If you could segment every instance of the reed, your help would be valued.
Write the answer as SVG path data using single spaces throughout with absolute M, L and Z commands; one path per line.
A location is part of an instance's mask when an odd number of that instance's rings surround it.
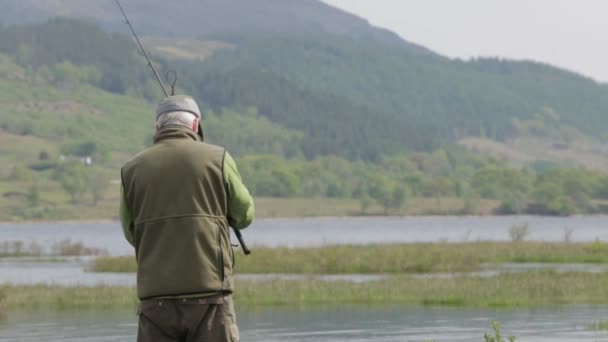
M 62 256 L 95 256 L 108 255 L 107 250 L 98 248 L 85 246 L 82 242 L 73 241 L 68 239 L 53 243 L 47 251 L 41 244 L 34 242 L 27 243 L 23 241 L 5 241 L 0 244 L 0 257 L 40 257 L 44 256 L 49 257 Z
M 531 308 L 563 305 L 608 304 L 608 274 L 568 273 L 564 274 L 544 271 L 519 274 L 506 274 L 491 278 L 475 277 L 459 277 L 448 279 L 433 279 L 404 276 L 389 277 L 383 280 L 365 283 L 333 282 L 305 280 L 243 281 L 237 283 L 235 298 L 238 305 L 247 308 L 274 306 L 304 307 L 308 306 L 375 305 L 475 307 L 496 308 Z M 135 308 L 137 304 L 136 294 L 133 288 L 123 287 L 103 287 L 9 286 L 0 289 L 4 296 L 1 306 L 6 309 L 35 310 L 39 309 L 62 310 L 96 310 L 114 308 Z
M 608 275 L 575 273 L 561 274 L 553 272 L 531 272 L 522 274 L 507 274 L 489 278 L 475 277 L 458 277 L 450 279 L 430 279 L 399 276 L 380 281 L 361 284 L 342 282 L 300 281 L 275 281 L 259 284 L 247 282 L 239 282 L 236 297 L 238 302 L 244 305 L 306 305 L 317 304 L 328 305 L 354 304 L 375 305 L 379 304 L 390 305 L 442 306 L 508 308 L 523 307 L 536 307 L 573 304 L 608 304 Z
M 136 308 L 138 302 L 133 288 L 100 286 L 94 287 L 70 287 L 37 285 L 35 286 L 6 286 L 0 290 L 0 300 L 4 296 L 0 304 L 4 309 L 9 310 L 15 309 L 24 310 L 30 310 L 47 309 L 60 311 L 61 310 L 95 310 L 121 308 Z
M 0 257 L 19 257 L 36 256 L 40 256 L 43 254 L 43 250 L 42 246 L 37 243 L 33 242 L 29 244 L 22 241 L 3 241 L 0 245 Z
M 597 331 L 608 331 L 608 321 L 598 321 L 596 322 L 595 322 L 590 325 L 590 329 Z
M 582 244 L 569 243 L 499 242 L 474 242 L 450 244 L 445 243 L 351 246 L 331 246 L 315 248 L 256 248 L 251 256 L 245 257 L 239 252 L 236 256 L 236 270 L 241 273 L 338 274 L 400 274 L 450 272 L 468 272 L 478 270 L 487 263 L 608 263 L 608 244 L 598 242 Z M 108 257 L 98 258 L 90 270 L 96 272 L 136 272 L 136 265 L 134 257 Z
M 85 246 L 82 242 L 74 242 L 69 239 L 54 243 L 51 247 L 51 256 L 91 256 L 108 255 L 107 250 L 98 248 Z
M 129 273 L 136 272 L 137 266 L 134 256 L 122 256 L 118 257 L 100 257 L 96 258 L 93 264 L 88 271 L 96 272 Z

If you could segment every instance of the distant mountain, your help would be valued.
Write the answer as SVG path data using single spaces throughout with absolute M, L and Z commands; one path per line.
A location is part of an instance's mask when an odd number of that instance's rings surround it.
M 225 108 L 256 108 L 260 115 L 285 128 L 304 133 L 309 142 L 302 149 L 309 159 L 319 155 L 339 155 L 354 159 L 372 159 L 380 155 L 415 150 L 427 150 L 472 136 L 504 141 L 520 136 L 524 125 L 526 132 L 545 132 L 552 127 L 565 127 L 597 141 L 608 139 L 608 87 L 576 74 L 544 64 L 496 59 L 481 59 L 470 61 L 451 60 L 403 40 L 393 33 L 373 27 L 364 20 L 314 0 L 182 0 L 177 7 L 173 3 L 155 0 L 124 0 L 124 6 L 142 35 L 154 36 L 146 42 L 162 44 L 162 49 L 151 49 L 175 58 L 168 62 L 156 56 L 162 70 L 173 68 L 179 70 L 181 89 L 194 95 L 215 111 L 220 112 Z M 103 71 L 101 81 L 96 84 L 109 91 L 121 93 L 132 92 L 151 98 L 158 96 L 143 67 L 132 67 L 138 62 L 133 44 L 126 55 L 91 53 L 92 47 L 125 50 L 128 30 L 112 0 L 83 3 L 79 0 L 5 0 L 7 5 L 0 15 L 4 24 L 38 21 L 57 15 L 88 18 L 113 31 L 120 31 L 124 36 L 107 36 L 83 24 L 60 20 L 32 28 L 6 28 L 0 38 L 0 52 L 21 57 L 23 66 L 54 63 L 67 60 L 82 66 L 94 66 Z M 203 41 L 190 50 L 188 42 Z M 564 138 L 557 143 L 573 143 L 571 138 Z M 53 33 L 58 42 L 49 44 Z M 177 46 L 169 46 L 173 38 Z M 188 57 L 176 62 L 180 55 Z
M 396 34 L 384 29 L 373 27 L 365 20 L 330 6 L 318 0 L 180 0 L 175 2 L 156 0 L 122 0 L 122 4 L 139 31 L 143 35 L 198 38 L 225 32 L 258 32 L 292 34 L 297 33 L 326 33 L 360 39 L 371 39 L 394 45 L 408 48 L 421 53 L 432 53 L 423 47 L 404 41 Z M 62 16 L 93 20 L 106 28 L 127 32 L 122 16 L 113 0 L 95 1 L 69 0 L 2 0 L 3 8 L 0 14 L 0 23 L 7 25 L 40 22 L 52 17 Z
M 382 113 L 396 113 L 410 126 L 433 126 L 438 140 L 453 141 L 468 136 L 484 136 L 500 140 L 508 139 L 518 133 L 513 120 L 527 120 L 535 117 L 547 107 L 555 111 L 561 121 L 597 138 L 605 138 L 608 125 L 608 87 L 583 76 L 544 64 L 529 62 L 517 62 L 493 58 L 479 59 L 467 62 L 452 60 L 436 55 L 420 55 L 405 49 L 386 45 L 373 41 L 361 42 L 335 35 L 264 35 L 243 33 L 236 39 L 229 36 L 219 38 L 235 44 L 237 48 L 221 50 L 205 61 L 204 66 L 210 70 L 230 70 L 246 67 L 275 73 L 313 89 L 342 96 L 375 109 Z
M 178 63 L 174 61 L 171 66 L 177 68 L 180 88 L 196 97 L 203 107 L 221 115 L 227 108 L 237 112 L 251 112 L 251 109 L 280 127 L 303 133 L 304 140 L 300 146 L 288 149 L 287 155 L 303 155 L 311 159 L 321 155 L 338 155 L 354 160 L 380 159 L 382 155 L 399 153 L 409 150 L 429 150 L 439 145 L 429 128 L 404 126 L 400 118 L 393 113 L 385 113 L 342 96 L 303 87 L 297 83 L 279 75 L 251 68 L 216 72 L 208 69 L 200 61 Z M 136 53 L 136 46 L 125 36 L 106 33 L 92 24 L 71 19 L 58 18 L 46 23 L 0 29 L 0 54 L 8 55 L 21 67 L 44 76 L 49 86 L 63 87 L 71 84 L 84 82 L 114 93 L 142 96 L 156 102 L 161 96 L 158 86 L 147 69 L 145 60 Z M 27 122 L 22 119 L 16 124 L 9 117 L 0 119 L 0 128 L 2 124 L 10 131 L 19 133 Z M 167 70 L 165 61 L 157 58 L 158 70 Z

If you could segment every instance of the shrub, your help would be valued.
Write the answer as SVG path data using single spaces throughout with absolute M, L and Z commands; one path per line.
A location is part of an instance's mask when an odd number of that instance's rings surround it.
M 505 339 L 502 335 L 502 331 L 501 333 L 500 325 L 498 322 L 494 321 L 493 323 L 492 321 L 493 330 L 493 334 L 488 334 L 487 332 L 484 336 L 486 342 L 507 342 L 505 341 L 514 342 L 516 338 L 512 336 L 507 339 Z
M 522 224 L 514 225 L 509 229 L 509 233 L 510 237 L 513 242 L 520 242 L 524 240 L 528 234 L 529 232 L 529 228 L 528 223 L 524 223 Z

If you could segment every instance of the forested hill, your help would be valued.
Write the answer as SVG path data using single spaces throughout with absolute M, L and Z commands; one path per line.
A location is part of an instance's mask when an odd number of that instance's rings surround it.
M 536 120 L 547 107 L 556 114 L 560 125 L 571 127 L 598 140 L 606 138 L 608 103 L 608 88 L 576 74 L 541 64 L 494 59 L 483 59 L 467 62 L 445 58 L 404 40 L 389 31 L 373 27 L 366 21 L 315 0 L 181 0 L 178 6 L 170 2 L 153 0 L 126 0 L 122 3 L 143 35 L 171 38 L 176 43 L 185 37 L 222 42 L 233 48 L 221 49 L 201 65 L 200 61 L 189 62 L 177 67 L 186 75 L 194 74 L 207 80 L 211 77 L 234 89 L 222 89 L 223 97 L 198 80 L 180 78 L 189 87 L 185 88 L 213 106 L 232 106 L 265 108 L 260 113 L 293 129 L 319 132 L 309 124 L 293 120 L 294 111 L 312 121 L 341 121 L 346 110 L 351 111 L 353 122 L 371 114 L 379 127 L 424 128 L 435 138 L 431 146 L 472 136 L 481 136 L 503 141 L 518 134 L 517 121 Z M 81 0 L 5 0 L 6 4 L 0 16 L 3 23 L 38 21 L 57 15 L 91 19 L 114 31 L 129 33 L 113 1 L 95 1 L 83 6 Z M 338 110 L 328 110 L 327 106 L 305 105 L 272 98 L 273 94 L 257 88 L 274 89 L 273 85 L 263 85 L 242 78 L 255 76 L 256 80 L 285 80 L 288 89 L 299 89 L 320 96 L 335 96 Z M 390 137 L 399 144 L 405 143 L 412 150 L 429 143 L 428 139 Z M 192 43 L 165 47 L 165 51 L 197 52 Z M 329 153 L 336 153 L 336 145 L 341 139 L 335 138 L 321 143 Z M 394 146 L 383 142 L 370 149 L 391 152 Z M 368 135 L 378 134 L 373 130 L 357 127 L 345 129 Z M 303 100 L 302 93 L 290 97 Z M 258 94 L 250 97 L 242 92 Z M 341 134 L 332 130 L 328 135 Z M 247 84 L 255 88 L 243 88 Z
M 405 125 L 396 113 L 385 113 L 345 97 L 302 86 L 275 73 L 265 72 L 255 68 L 241 68 L 237 70 L 219 71 L 208 70 L 199 62 L 190 62 L 182 64 L 172 64 L 178 71 L 182 90 L 195 96 L 206 109 L 211 109 L 220 114 L 226 109 L 241 110 L 253 107 L 260 115 L 285 128 L 304 133 L 305 141 L 301 145 L 290 149 L 311 159 L 324 155 L 336 155 L 355 160 L 361 159 L 365 160 L 378 159 L 384 154 L 393 154 L 414 150 L 430 150 L 438 146 L 432 132 L 425 128 Z M 136 47 L 126 36 L 106 34 L 92 24 L 66 19 L 53 19 L 47 23 L 30 26 L 11 27 L 0 30 L 0 52 L 14 57 L 15 62 L 22 67 L 50 74 L 48 78 L 57 78 L 61 87 L 61 78 L 76 79 L 114 93 L 136 95 L 157 101 L 161 95 L 142 58 L 138 57 Z M 157 58 L 160 70 L 167 70 L 165 61 Z
M 532 120 L 547 106 L 557 113 L 562 124 L 575 127 L 586 134 L 601 138 L 605 137 L 608 119 L 608 88 L 582 76 L 543 64 L 495 59 L 482 59 L 466 62 L 434 56 L 416 54 L 406 49 L 390 47 L 371 41 L 363 45 L 356 41 L 336 36 L 302 35 L 298 36 L 242 34 L 236 49 L 226 49 L 218 52 L 204 63 L 209 70 L 228 70 L 246 67 L 273 72 L 311 88 L 343 96 L 376 109 L 381 113 L 397 113 L 409 125 L 431 127 L 443 141 L 453 141 L 468 136 L 484 135 L 493 139 L 503 140 L 518 134 L 514 120 Z
M 371 26 L 365 21 L 314 0 L 287 1 L 281 0 L 180 1 L 180 6 L 158 1 L 125 0 L 124 4 L 143 35 L 161 36 L 163 47 L 155 57 L 162 71 L 173 68 L 179 71 L 181 90 L 192 94 L 218 114 L 225 108 L 236 109 L 255 108 L 261 116 L 285 128 L 303 133 L 306 141 L 300 151 L 308 158 L 324 155 L 338 155 L 354 160 L 371 160 L 383 154 L 396 154 L 408 151 L 426 151 L 472 136 L 504 141 L 526 132 L 546 131 L 555 128 L 600 140 L 607 138 L 608 116 L 608 87 L 576 74 L 543 64 L 493 59 L 482 59 L 466 62 L 445 58 L 401 39 L 394 34 Z M 112 92 L 137 94 L 152 100 L 158 97 L 158 91 L 138 57 L 134 45 L 128 40 L 126 27 L 112 1 L 89 2 L 85 9 L 79 0 L 49 1 L 7 0 L 7 9 L 0 16 L 8 24 L 17 18 L 35 21 L 57 14 L 92 19 L 126 35 L 108 35 L 91 25 L 67 20 L 56 20 L 30 27 L 5 28 L 0 36 L 0 51 L 15 56 L 20 66 L 37 68 L 67 60 L 81 67 L 94 67 L 102 73 L 90 83 Z M 221 43 L 199 59 L 183 58 L 183 52 L 196 52 L 194 36 L 199 42 Z M 178 26 L 169 18 L 180 18 Z
M 408 48 L 423 53 L 430 53 L 430 51 L 405 41 L 390 31 L 373 27 L 365 20 L 332 7 L 318 0 L 180 0 L 175 2 L 162 0 L 123 0 L 122 3 L 137 28 L 145 35 L 198 38 L 218 33 L 237 32 L 326 33 L 347 36 L 352 38 L 371 39 Z M 0 13 L 0 22 L 7 24 L 21 24 L 45 21 L 50 18 L 58 16 L 73 17 L 93 20 L 107 28 L 114 30 L 125 30 L 124 21 L 113 0 L 84 1 L 80 0 L 3 0 L 3 9 Z

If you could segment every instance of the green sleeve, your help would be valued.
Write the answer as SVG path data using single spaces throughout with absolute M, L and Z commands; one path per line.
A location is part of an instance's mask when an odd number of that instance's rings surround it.
M 121 195 L 120 204 L 119 215 L 123 230 L 124 235 L 127 240 L 130 244 L 134 246 L 134 240 L 133 223 L 132 216 L 126 204 L 126 201 L 124 193 L 124 189 L 121 184 Z
M 241 230 L 248 227 L 253 221 L 255 212 L 253 199 L 245 185 L 243 183 L 240 175 L 237 169 L 234 159 L 226 152 L 224 160 L 224 175 L 225 185 L 228 196 L 228 221 L 231 227 Z

